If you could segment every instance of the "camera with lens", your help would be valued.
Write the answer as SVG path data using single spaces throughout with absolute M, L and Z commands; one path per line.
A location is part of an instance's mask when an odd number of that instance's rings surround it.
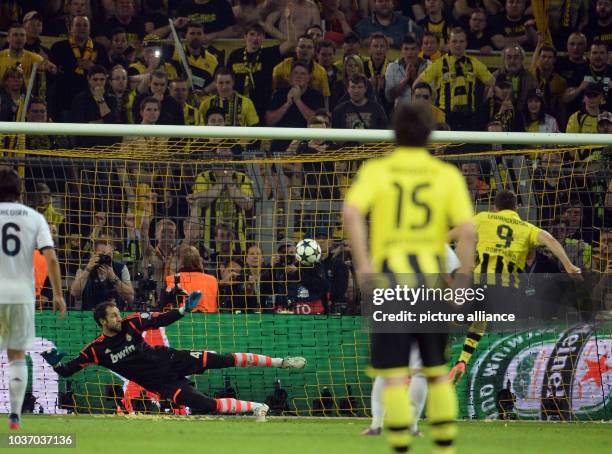
M 157 283 L 153 278 L 154 270 L 153 265 L 149 264 L 147 267 L 147 272 L 145 276 L 143 273 L 137 273 L 136 280 L 134 304 L 137 309 L 145 311 L 157 309 Z
M 111 266 L 112 264 L 112 258 L 110 255 L 106 254 L 100 254 L 99 257 L 98 262 L 98 266 Z

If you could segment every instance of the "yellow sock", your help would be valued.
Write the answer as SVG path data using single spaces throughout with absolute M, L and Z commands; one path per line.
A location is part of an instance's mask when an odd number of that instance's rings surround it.
M 406 452 L 409 450 L 411 439 L 409 428 L 412 418 L 412 407 L 410 403 L 408 388 L 407 384 L 386 385 L 383 390 L 383 402 L 385 411 L 384 422 L 385 429 L 388 441 L 392 448 L 397 452 Z
M 455 390 L 451 383 L 446 380 L 442 382 L 429 383 L 428 390 L 427 411 L 427 415 L 431 429 L 431 433 L 435 446 L 434 453 L 439 454 L 452 454 L 455 452 L 453 444 L 457 435 L 457 428 L 456 419 L 458 415 L 458 403 Z

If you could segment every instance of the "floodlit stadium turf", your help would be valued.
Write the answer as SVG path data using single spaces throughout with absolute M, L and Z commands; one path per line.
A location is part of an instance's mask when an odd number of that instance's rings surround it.
M 76 434 L 76 449 L 62 449 L 67 453 L 108 453 L 112 454 L 195 453 L 301 454 L 306 453 L 327 454 L 389 453 L 384 437 L 363 437 L 358 434 L 369 422 L 365 419 L 302 419 L 270 418 L 264 423 L 257 423 L 251 418 L 187 418 L 70 416 L 66 417 L 44 416 L 26 416 L 21 434 L 59 432 Z M 600 453 L 609 452 L 612 435 L 612 423 L 571 423 L 495 422 L 461 422 L 457 453 L 469 454 L 490 453 L 495 454 Z M 418 438 L 411 452 L 428 453 L 431 449 L 427 438 Z M 39 449 L 18 449 L 19 453 L 32 452 L 41 453 Z M 423 424 L 422 429 L 427 434 L 427 424 Z M 52 449 L 44 452 L 60 452 L 60 450 Z M 0 432 L 7 432 L 4 424 Z

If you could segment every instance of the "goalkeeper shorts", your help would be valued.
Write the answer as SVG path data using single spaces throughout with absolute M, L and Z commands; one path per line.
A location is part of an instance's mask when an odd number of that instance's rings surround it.
M 34 303 L 27 303 L 23 304 L 0 304 L 0 350 L 14 350 L 25 351 L 32 348 L 34 342 L 35 330 L 35 312 Z

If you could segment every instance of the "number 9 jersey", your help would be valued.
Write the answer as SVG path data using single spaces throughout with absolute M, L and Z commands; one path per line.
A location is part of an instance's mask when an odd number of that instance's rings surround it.
M 474 219 L 478 235 L 478 241 L 477 246 L 478 258 L 475 270 L 475 283 L 479 284 L 500 285 L 504 287 L 512 286 L 518 286 L 518 273 L 523 270 L 529 249 L 538 245 L 537 237 L 541 229 L 528 222 L 521 220 L 517 212 L 510 210 L 502 210 L 497 212 L 482 212 L 476 215 Z
M 35 287 L 33 255 L 35 249 L 43 250 L 54 246 L 49 227 L 43 215 L 34 210 L 20 203 L 0 203 L 0 304 L 35 304 Z

